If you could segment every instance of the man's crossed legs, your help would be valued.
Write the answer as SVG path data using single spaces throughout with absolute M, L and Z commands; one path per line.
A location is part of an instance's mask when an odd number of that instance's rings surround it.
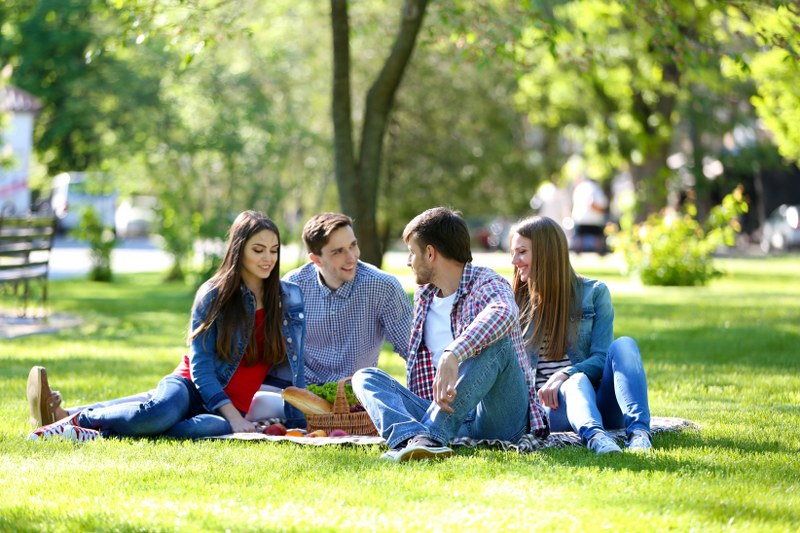
M 489 346 L 480 353 L 460 364 L 455 398 L 450 405 L 453 412 L 444 412 L 436 402 L 419 397 L 386 373 L 376 368 L 358 370 L 352 380 L 353 390 L 391 449 L 382 457 L 396 461 L 450 455 L 452 451 L 447 445 L 454 437 L 469 437 L 477 439 L 498 439 L 515 442 L 529 429 L 529 392 L 511 340 L 506 337 Z

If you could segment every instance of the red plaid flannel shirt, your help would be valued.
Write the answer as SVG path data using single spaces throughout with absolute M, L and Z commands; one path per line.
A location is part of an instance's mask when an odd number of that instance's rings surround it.
M 518 318 L 518 309 L 508 282 L 492 270 L 466 263 L 457 291 L 451 314 L 451 329 L 455 340 L 447 347 L 460 361 L 474 356 L 506 335 L 510 336 L 514 346 L 529 389 L 531 431 L 541 433 L 547 431 L 546 417 L 535 390 L 535 372 L 531 366 L 523 344 Z M 423 398 L 433 400 L 433 381 L 436 373 L 430 352 L 423 342 L 424 323 L 434 295 L 439 290 L 429 283 L 417 289 L 414 301 L 414 320 L 411 334 L 407 364 L 407 382 L 411 391 Z

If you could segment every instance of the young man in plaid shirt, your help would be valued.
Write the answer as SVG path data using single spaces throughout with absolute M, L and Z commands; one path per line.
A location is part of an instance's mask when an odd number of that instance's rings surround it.
M 490 269 L 473 266 L 466 224 L 459 214 L 440 206 L 420 214 L 406 226 L 403 236 L 409 250 L 408 264 L 414 272 L 419 286 L 414 299 L 414 318 L 407 360 L 408 390 L 386 373 L 374 367 L 357 371 L 353 379 L 354 390 L 391 449 L 382 457 L 396 461 L 451 455 L 448 441 L 457 436 L 515 441 L 530 430 L 542 438 L 548 434 L 546 419 L 535 391 L 535 378 L 523 346 L 516 304 L 508 282 Z

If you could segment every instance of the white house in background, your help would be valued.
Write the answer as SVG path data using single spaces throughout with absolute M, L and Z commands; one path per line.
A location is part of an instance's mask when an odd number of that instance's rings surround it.
M 30 158 L 33 146 L 33 130 L 35 116 L 42 107 L 40 101 L 29 93 L 13 86 L 0 87 L 0 112 L 8 114 L 2 132 L 2 150 L 13 158 L 10 166 L 0 168 L 0 214 L 24 214 L 30 211 L 31 196 L 29 186 L 29 176 Z

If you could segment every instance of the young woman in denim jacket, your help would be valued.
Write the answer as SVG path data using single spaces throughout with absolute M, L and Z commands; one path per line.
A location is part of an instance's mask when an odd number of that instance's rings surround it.
M 559 225 L 548 217 L 534 217 L 518 222 L 511 232 L 512 263 L 514 267 L 513 289 L 520 312 L 520 321 L 532 367 L 537 369 L 537 384 L 539 397 L 547 412 L 551 431 L 575 430 L 588 447 L 598 453 L 621 452 L 620 448 L 605 429 L 625 428 L 627 436 L 627 447 L 632 450 L 647 450 L 651 448 L 649 411 L 646 380 L 638 347 L 633 339 L 625 336 L 613 341 L 613 325 L 614 313 L 608 289 L 604 283 L 576 275 L 570 263 L 566 236 Z
M 256 425 L 244 417 L 256 392 L 272 369 L 288 366 L 295 385 L 303 387 L 302 345 L 304 340 L 303 307 L 302 293 L 297 285 L 279 281 L 279 231 L 275 224 L 261 213 L 247 210 L 238 216 L 230 229 L 226 255 L 215 275 L 198 289 L 192 310 L 189 332 L 190 348 L 173 373 L 162 379 L 147 401 L 121 403 L 102 407 L 90 407 L 55 423 L 38 429 L 31 434 L 32 439 L 60 436 L 73 440 L 90 440 L 101 435 L 136 436 L 164 435 L 179 438 L 199 438 L 239 432 L 256 432 Z

